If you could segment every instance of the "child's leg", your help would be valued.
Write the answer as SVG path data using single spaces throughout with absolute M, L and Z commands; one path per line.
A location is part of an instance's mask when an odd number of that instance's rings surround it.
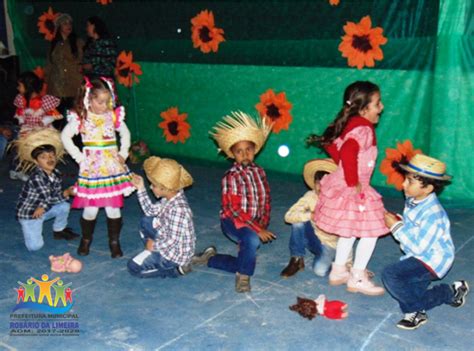
M 129 272 L 133 275 L 141 278 L 166 277 L 177 277 L 178 275 L 176 268 L 179 266 L 172 262 L 167 260 L 161 256 L 159 252 L 152 252 L 145 250 L 128 261 L 127 265 Z
M 313 272 L 317 275 L 321 277 L 326 276 L 331 266 L 331 264 L 334 260 L 336 254 L 336 250 L 326 245 L 322 245 L 321 250 L 321 254 L 318 256 L 315 255 L 313 263 Z
M 122 226 L 122 220 L 120 208 L 105 207 L 105 209 L 107 216 L 107 222 L 109 242 L 109 246 L 112 258 L 122 257 L 123 253 L 121 249 L 119 239 Z
M 21 226 L 26 246 L 29 251 L 34 251 L 38 250 L 42 248 L 44 244 L 42 233 L 43 222 L 44 222 L 43 218 L 38 219 L 30 219 L 32 220 L 20 219 L 19 222 Z
M 329 275 L 329 285 L 339 285 L 344 284 L 348 282 L 350 275 L 346 263 L 351 251 L 356 238 L 352 237 L 348 238 L 340 237 L 338 240 L 335 257 L 335 260 L 332 265 L 331 271 Z
M 55 205 L 45 214 L 45 219 L 43 220 L 47 220 L 50 218 L 54 218 L 53 227 L 53 232 L 59 232 L 63 230 L 67 227 L 68 222 L 68 218 L 70 211 L 70 204 L 66 201 L 60 203 Z
M 155 240 L 155 239 L 157 235 L 157 231 L 153 226 L 153 221 L 154 217 L 150 216 L 143 216 L 140 221 L 140 228 L 139 233 L 141 237 L 144 244 L 146 244 L 148 238 L 149 239 Z
M 354 263 L 354 269 L 365 270 L 375 248 L 376 243 L 378 238 L 361 238 L 357 246 L 355 258 Z
M 314 243 L 308 237 L 312 236 L 312 237 L 316 238 L 310 221 L 302 222 L 291 224 L 291 234 L 289 244 L 290 255 L 291 255 L 288 265 L 284 268 L 280 274 L 282 277 L 286 278 L 290 277 L 294 275 L 299 271 L 304 269 L 304 259 L 306 247 L 311 251 L 313 249 L 317 251 L 320 251 Z
M 78 248 L 77 253 L 82 256 L 85 256 L 89 254 L 90 246 L 92 242 L 94 229 L 96 224 L 96 219 L 99 209 L 98 207 L 85 207 L 80 221 L 82 233 L 82 236 L 80 244 Z
M 420 312 L 418 311 L 428 310 L 445 303 L 451 304 L 454 294 L 453 290 L 448 284 L 441 284 L 429 289 L 428 288 L 432 281 L 437 279 L 418 259 L 411 257 L 410 258 L 400 261 L 386 267 L 383 272 L 382 276 L 382 280 L 390 295 L 399 302 L 400 307 L 403 313 Z

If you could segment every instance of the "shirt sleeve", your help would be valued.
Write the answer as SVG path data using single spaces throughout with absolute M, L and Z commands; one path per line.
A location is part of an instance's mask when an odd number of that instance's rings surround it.
M 426 252 L 443 233 L 443 229 L 438 225 L 436 221 L 427 221 L 425 217 L 417 227 L 412 227 L 410 231 L 406 226 L 399 226 L 394 228 L 393 237 L 399 241 L 401 250 L 406 253 L 410 253 L 416 256 L 419 256 Z
M 65 149 L 78 164 L 84 160 L 85 156 L 80 150 L 74 143 L 72 138 L 79 133 L 79 124 L 80 126 L 79 118 L 76 113 L 70 111 L 70 115 L 68 117 L 68 123 L 63 129 L 61 133 L 61 139 Z
M 340 157 L 342 164 L 346 184 L 350 187 L 356 186 L 359 182 L 358 173 L 358 161 L 359 145 L 355 139 L 349 138 L 343 144 L 340 149 Z
M 156 217 L 160 212 L 162 205 L 160 202 L 154 203 L 151 201 L 145 189 L 138 191 L 137 194 L 140 206 L 145 215 L 148 216 Z
M 41 103 L 41 108 L 46 112 L 48 112 L 55 109 L 60 103 L 60 99 L 54 96 L 50 95 L 44 95 L 41 99 L 42 105 Z
M 307 192 L 304 196 L 300 197 L 296 203 L 286 212 L 285 217 L 285 222 L 291 224 L 303 222 L 310 221 L 315 207 L 311 202 L 312 202 L 310 198 L 311 192 Z
M 120 136 L 120 149 L 119 153 L 123 158 L 125 160 L 128 158 L 130 146 L 131 146 L 131 135 L 129 130 L 124 120 L 125 118 L 125 111 L 123 105 L 115 110 L 117 120 L 116 123 L 116 129 Z
M 270 220 L 271 208 L 271 197 L 269 184 L 264 170 L 262 168 L 258 170 L 264 186 L 265 195 L 264 193 L 265 199 L 263 213 L 260 223 L 263 228 L 267 228 L 269 224 Z

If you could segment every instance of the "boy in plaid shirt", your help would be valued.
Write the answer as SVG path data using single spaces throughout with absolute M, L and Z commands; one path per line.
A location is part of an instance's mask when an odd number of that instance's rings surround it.
M 259 123 L 241 111 L 225 117 L 223 122 L 218 123 L 213 134 L 220 148 L 230 158 L 235 160 L 233 166 L 226 172 L 222 181 L 222 190 L 220 220 L 223 233 L 237 243 L 239 248 L 238 257 L 228 255 L 218 254 L 213 246 L 206 248 L 203 253 L 193 258 L 193 264 L 207 264 L 207 266 L 237 274 L 235 288 L 237 292 L 250 292 L 250 278 L 254 273 L 256 262 L 256 252 L 260 245 L 260 241 L 267 242 L 276 238 L 274 234 L 267 230 L 270 218 L 270 190 L 264 170 L 253 162 L 256 155 L 264 145 L 271 128 L 265 121 Z
M 164 277 L 175 277 L 179 274 L 183 275 L 190 271 L 190 261 L 194 253 L 195 243 L 195 234 L 193 222 L 193 216 L 185 195 L 183 189 L 191 185 L 193 181 L 192 177 L 180 164 L 173 160 L 156 157 L 151 157 L 144 161 L 144 170 L 151 183 L 152 193 L 161 200 L 154 204 L 150 200 L 145 189 L 143 178 L 133 173 L 132 183 L 138 190 L 137 194 L 140 205 L 145 215 L 140 221 L 140 235 L 146 249 L 128 261 L 128 269 L 131 274 L 141 278 Z
M 72 240 L 80 236 L 67 227 L 70 205 L 66 200 L 75 193 L 72 186 L 63 191 L 61 174 L 56 168 L 57 162 L 64 152 L 58 131 L 51 129 L 43 129 L 31 133 L 17 142 L 19 157 L 22 165 L 34 164 L 36 167 L 23 187 L 16 206 L 16 216 L 22 228 L 26 247 L 30 251 L 40 250 L 44 244 L 42 233 L 44 221 L 54 218 L 53 229 L 53 235 L 54 239 Z
M 442 304 L 448 304 L 454 307 L 462 307 L 465 301 L 465 297 L 469 291 L 469 285 L 465 280 L 455 281 L 452 285 L 440 284 L 429 289 L 431 282 L 443 278 L 448 272 L 453 264 L 455 251 L 450 232 L 450 222 L 436 195 L 451 177 L 445 174 L 446 166 L 441 161 L 418 153 L 411 159 L 407 165 L 400 164 L 401 168 L 407 172 L 403 185 L 406 201 L 403 218 L 392 213 L 385 213 L 385 221 L 394 237 L 400 244 L 400 248 L 405 254 L 400 261 L 386 267 L 383 272 L 382 279 L 387 290 L 399 303 L 401 310 L 405 313 L 405 317 L 397 323 L 398 328 L 410 330 L 415 329 L 427 322 L 427 316 L 426 311 Z

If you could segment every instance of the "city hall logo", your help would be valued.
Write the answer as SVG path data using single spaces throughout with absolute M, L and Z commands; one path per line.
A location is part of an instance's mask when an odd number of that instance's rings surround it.
M 50 280 L 48 274 L 43 274 L 39 279 L 31 277 L 24 282 L 18 281 L 18 287 L 14 288 L 16 292 L 16 304 L 13 308 L 10 314 L 10 335 L 47 336 L 75 336 L 79 335 L 79 318 L 77 314 L 69 312 L 74 305 L 72 283 L 66 283 L 59 277 Z
M 12 312 L 14 312 L 20 309 L 32 309 L 47 313 L 63 314 L 69 312 L 73 305 L 72 289 L 70 287 L 71 283 L 65 284 L 59 277 L 49 280 L 48 274 L 43 274 L 40 280 L 32 277 L 28 279 L 25 283 L 18 281 L 19 287 L 15 289 L 17 292 L 17 302 Z M 54 290 L 54 299 L 52 294 Z

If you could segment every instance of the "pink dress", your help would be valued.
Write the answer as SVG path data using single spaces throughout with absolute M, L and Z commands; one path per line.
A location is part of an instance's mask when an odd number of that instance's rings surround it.
M 110 111 L 102 115 L 99 115 L 89 112 L 86 119 L 81 124 L 77 115 L 71 117 L 76 119 L 69 122 L 74 124 L 81 135 L 84 146 L 82 152 L 85 157 L 79 166 L 79 178 L 76 185 L 76 194 L 72 203 L 72 208 L 97 207 L 123 207 L 123 195 L 127 196 L 133 192 L 134 188 L 130 181 L 131 179 L 131 174 L 127 166 L 120 163 L 116 137 L 116 130 L 119 130 L 121 123 L 124 123 L 124 112 L 123 108 L 119 108 L 114 112 Z
M 321 189 L 319 201 L 315 210 L 315 221 L 318 227 L 327 232 L 336 234 L 342 237 L 379 237 L 389 232 L 384 222 L 384 207 L 381 196 L 377 191 L 370 186 L 370 179 L 373 173 L 377 156 L 377 148 L 374 144 L 374 135 L 372 129 L 367 126 L 360 126 L 353 129 L 342 137 L 337 138 L 334 142 L 338 151 L 347 139 L 352 138 L 359 144 L 358 165 L 358 173 L 359 181 L 362 187 L 361 193 L 357 195 L 355 187 L 349 187 L 346 183 L 341 160 L 336 171 L 324 177 L 321 181 Z

